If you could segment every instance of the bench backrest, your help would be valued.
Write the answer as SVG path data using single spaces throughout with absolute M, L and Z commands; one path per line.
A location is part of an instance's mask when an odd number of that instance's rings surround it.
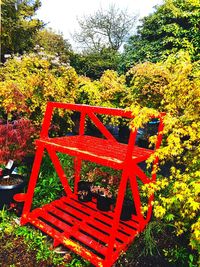
M 119 142 L 115 138 L 105 126 L 99 119 L 96 115 L 104 115 L 115 116 L 123 118 L 133 119 L 134 117 L 131 112 L 132 111 L 127 111 L 123 109 L 115 108 L 101 107 L 86 105 L 55 102 L 48 102 L 42 126 L 40 137 L 43 138 L 47 138 L 49 129 L 51 122 L 52 117 L 54 108 L 63 109 L 80 112 L 79 135 L 84 135 L 85 131 L 85 122 L 87 115 L 100 131 L 109 141 L 114 142 Z M 159 148 L 161 143 L 162 137 L 161 131 L 163 130 L 163 118 L 164 114 L 162 112 L 159 116 L 160 121 L 158 129 L 158 136 L 156 144 L 155 149 Z M 130 154 L 134 146 L 138 129 L 134 129 L 130 134 L 128 145 L 130 149 Z

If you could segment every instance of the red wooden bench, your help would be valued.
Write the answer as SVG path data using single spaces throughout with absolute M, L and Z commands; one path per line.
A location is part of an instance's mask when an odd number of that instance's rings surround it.
M 136 235 L 144 229 L 151 217 L 153 195 L 148 198 L 148 213 L 144 216 L 141 209 L 141 203 L 137 179 L 138 177 L 145 184 L 156 180 L 156 174 L 152 172 L 152 178 L 147 177 L 137 164 L 147 159 L 160 145 L 162 137 L 163 121 L 163 114 L 160 114 L 159 119 L 158 137 L 154 150 L 137 147 L 135 144 L 137 129 L 131 131 L 128 144 L 123 144 L 118 142 L 98 118 L 97 114 L 122 117 L 130 119 L 134 118 L 130 112 L 120 109 L 98 107 L 85 105 L 48 102 L 40 136 L 36 143 L 37 149 L 27 192 L 24 196 L 16 195 L 15 199 L 19 201 L 25 201 L 21 220 L 21 224 L 30 223 L 49 235 L 54 239 L 54 246 L 62 244 L 89 261 L 96 266 L 111 266 L 133 241 Z M 94 198 L 91 202 L 83 203 L 77 200 L 77 185 L 80 179 L 81 164 L 83 160 L 93 162 L 122 171 L 117 198 L 114 211 L 104 212 L 97 210 Z M 67 195 L 42 207 L 31 210 L 32 202 L 43 155 L 45 148 L 48 153 L 52 161 L 56 171 Z M 50 138 L 48 134 L 53 112 L 55 108 L 72 110 L 80 113 L 80 118 L 79 135 Z M 70 188 L 68 180 L 57 156 L 56 152 L 66 153 L 74 157 L 74 168 L 75 172 L 74 191 Z M 121 210 L 128 181 L 130 185 L 134 201 L 136 212 L 129 221 L 124 222 L 120 220 Z M 85 135 L 85 122 L 87 116 L 102 133 L 105 138 L 99 138 Z M 157 157 L 154 163 L 154 167 L 158 162 Z

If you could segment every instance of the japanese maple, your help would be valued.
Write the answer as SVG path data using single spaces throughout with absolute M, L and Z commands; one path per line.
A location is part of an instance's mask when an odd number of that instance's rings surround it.
M 22 118 L 9 122 L 5 123 L 2 122 L 0 125 L 0 163 L 2 164 L 6 163 L 8 159 L 12 158 L 14 160 L 20 160 L 26 155 L 31 152 L 32 148 L 31 143 L 31 138 L 35 131 L 35 130 L 30 120 Z

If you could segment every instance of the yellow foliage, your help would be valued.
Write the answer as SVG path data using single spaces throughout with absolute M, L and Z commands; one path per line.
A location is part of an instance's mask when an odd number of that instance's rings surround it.
M 199 249 L 200 245 L 200 218 L 199 218 L 196 223 L 195 223 L 191 226 L 192 232 L 192 237 L 190 241 L 190 244 L 193 249 Z
M 18 111 L 32 119 L 36 125 L 40 125 L 46 105 L 48 100 L 113 107 L 123 107 L 132 111 L 135 117 L 131 123 L 130 127 L 141 127 L 149 121 L 151 116 L 158 116 L 158 112 L 167 112 L 164 119 L 163 144 L 149 160 L 148 163 L 152 162 L 155 156 L 159 157 L 161 164 L 167 161 L 174 163 L 170 177 L 160 177 L 156 182 L 143 186 L 144 195 L 150 195 L 155 192 L 154 211 L 155 217 L 174 223 L 178 236 L 186 231 L 191 233 L 190 243 L 193 249 L 198 249 L 199 235 L 199 221 L 198 217 L 200 209 L 200 128 L 200 62 L 192 62 L 188 53 L 182 52 L 170 57 L 164 62 L 139 64 L 130 69 L 126 76 L 120 76 L 114 71 L 106 71 L 98 82 L 82 76 L 78 77 L 74 69 L 68 66 L 56 63 L 54 58 L 48 59 L 34 55 L 27 55 L 9 60 L 0 70 L 0 104 L 7 113 Z M 151 137 L 151 143 L 155 143 L 157 138 Z
M 4 66 L 0 68 L 0 103 L 6 113 L 16 112 L 14 111 L 20 112 L 31 119 L 35 125 L 41 125 L 41 121 L 45 110 L 47 101 L 69 102 L 74 103 L 76 96 L 76 88 L 78 81 L 78 77 L 74 69 L 69 66 L 56 63 L 55 58 L 48 58 L 44 55 L 31 54 L 20 57 L 16 57 L 7 61 Z
M 154 213 L 155 217 L 174 222 L 178 235 L 188 231 L 192 231 L 190 243 L 194 249 L 199 249 L 199 244 L 197 247 L 197 237 L 199 243 L 199 220 L 198 218 L 200 210 L 200 157 L 200 62 L 192 62 L 188 53 L 180 51 L 177 55 L 168 57 L 165 62 L 151 63 L 147 62 L 133 67 L 127 74 L 131 80 L 130 87 L 132 98 L 134 104 L 130 108 L 137 117 L 131 122 L 139 128 L 148 121 L 150 114 L 155 114 L 159 111 L 166 112 L 164 122 L 165 126 L 164 131 L 163 145 L 148 162 L 151 162 L 157 155 L 162 163 L 169 160 L 175 164 L 171 169 L 171 174 L 169 178 L 161 178 L 156 182 L 143 186 L 144 193 L 151 195 L 154 191 L 156 195 L 156 201 L 154 201 Z

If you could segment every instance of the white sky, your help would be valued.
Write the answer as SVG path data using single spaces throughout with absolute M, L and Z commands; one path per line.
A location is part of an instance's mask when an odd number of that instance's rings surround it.
M 64 38 L 68 39 L 75 49 L 71 35 L 74 31 L 78 29 L 77 17 L 82 17 L 83 15 L 92 14 L 93 12 L 101 7 L 106 9 L 110 4 L 114 4 L 118 7 L 123 9 L 127 8 L 129 13 L 138 14 L 140 18 L 152 12 L 154 6 L 163 2 L 162 0 L 70 0 L 42 0 L 42 5 L 37 13 L 37 17 L 43 21 L 43 22 L 48 23 L 47 27 L 49 27 L 58 32 L 63 34 Z

